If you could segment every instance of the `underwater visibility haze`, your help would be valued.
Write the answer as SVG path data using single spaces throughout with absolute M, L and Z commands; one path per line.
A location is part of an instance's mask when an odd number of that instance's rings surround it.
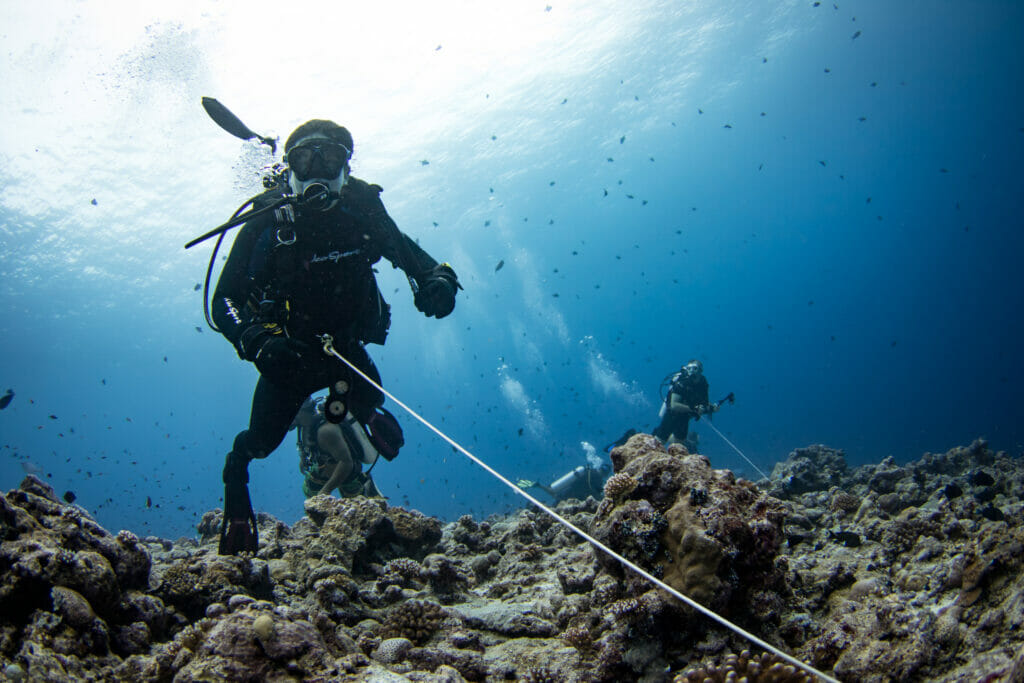
M 436 322 L 417 312 L 402 275 L 381 261 L 378 278 L 394 319 L 386 346 L 368 346 L 388 390 L 507 477 L 549 481 L 585 462 L 588 443 L 600 449 L 631 427 L 648 432 L 658 423 L 660 381 L 692 357 L 702 361 L 714 400 L 735 392 L 712 423 L 763 471 L 810 443 L 844 450 L 852 464 L 911 460 L 982 438 L 1015 456 L 1024 450 L 1020 199 L 1024 190 L 1024 98 L 1020 86 L 1024 6 L 1016 2 L 563 2 L 326 3 L 285 10 L 281 4 L 8 2 L 1 9 L 0 390 L 14 392 L 0 414 L 0 483 L 6 491 L 34 472 L 111 528 L 172 537 L 192 535 L 203 512 L 221 505 L 223 458 L 247 420 L 256 371 L 204 323 L 201 287 L 213 241 L 185 251 L 183 244 L 226 220 L 235 208 L 261 189 L 262 168 L 280 159 L 256 141 L 242 142 L 216 127 L 199 103 L 215 96 L 260 134 L 283 138 L 308 118 L 331 118 L 353 132 L 353 175 L 384 187 L 383 200 L 399 227 L 440 260 L 451 262 L 464 286 L 453 315 Z M 406 445 L 396 460 L 376 465 L 373 478 L 389 502 L 450 520 L 470 511 L 478 520 L 522 501 L 388 401 L 406 431 Z M 301 477 L 293 432 L 274 454 L 249 466 L 254 505 L 290 523 L 303 515 Z M 754 469 L 702 421 L 691 425 L 712 465 L 758 478 Z

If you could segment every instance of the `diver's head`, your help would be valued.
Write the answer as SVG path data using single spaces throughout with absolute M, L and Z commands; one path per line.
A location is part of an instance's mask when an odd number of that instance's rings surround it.
M 318 189 L 326 188 L 330 201 L 323 202 L 323 209 L 329 208 L 348 179 L 349 163 L 353 148 L 352 136 L 347 129 L 329 120 L 314 119 L 306 122 L 293 131 L 286 141 L 284 160 L 289 168 L 289 185 L 294 193 L 301 196 L 314 195 Z
M 702 375 L 703 368 L 702 364 L 699 360 L 693 359 L 689 361 L 682 367 L 682 371 L 685 376 L 692 378 Z

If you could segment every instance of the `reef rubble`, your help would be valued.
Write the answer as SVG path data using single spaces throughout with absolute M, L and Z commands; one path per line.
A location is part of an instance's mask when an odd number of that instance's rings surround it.
M 292 526 L 260 513 L 261 546 L 256 556 L 222 557 L 216 554 L 220 509 L 205 514 L 194 537 L 174 541 L 102 529 L 83 508 L 63 502 L 45 482 L 31 476 L 0 498 L 0 672 L 10 681 L 335 681 L 673 681 L 798 681 L 811 679 L 650 584 L 538 509 L 446 523 L 377 499 L 315 497 L 306 501 L 305 516 Z M 749 482 L 676 445 L 666 448 L 653 436 L 638 434 L 612 452 L 614 470 L 601 500 L 562 501 L 556 512 L 673 587 L 748 630 L 840 681 L 1024 681 L 1024 468 L 1020 459 L 990 450 L 983 440 L 898 466 L 890 457 L 878 464 L 849 467 L 842 452 L 819 444 L 795 450 L 761 482 Z

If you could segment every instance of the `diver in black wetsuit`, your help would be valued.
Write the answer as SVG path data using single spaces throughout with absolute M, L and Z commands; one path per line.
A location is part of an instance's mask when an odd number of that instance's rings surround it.
M 702 415 L 717 412 L 721 403 L 711 403 L 709 399 L 709 384 L 703 373 L 703 367 L 699 360 L 690 360 L 671 379 L 669 390 L 661 409 L 661 422 L 652 433 L 666 445 L 676 443 L 685 445 L 689 451 L 696 452 L 696 439 L 688 439 L 688 427 L 691 418 L 699 420 Z
M 260 374 L 253 396 L 249 427 L 237 435 L 224 467 L 225 507 L 219 550 L 222 555 L 258 550 L 257 527 L 248 492 L 248 462 L 265 457 L 282 442 L 304 399 L 320 389 L 329 388 L 327 419 L 340 423 L 349 412 L 361 423 L 384 422 L 381 392 L 325 352 L 319 335 L 329 334 L 337 351 L 379 384 L 381 377 L 363 346 L 368 343 L 384 344 L 390 322 L 389 308 L 377 286 L 372 266 L 383 257 L 405 272 L 413 290 L 415 307 L 428 316 L 443 318 L 454 310 L 458 279 L 449 264 L 439 264 L 396 226 L 380 200 L 381 188 L 348 175 L 353 142 L 348 130 L 330 121 L 313 119 L 296 129 L 284 144 L 289 186 L 270 189 L 254 201 L 254 210 L 271 204 L 289 190 L 302 199 L 250 220 L 239 231 L 213 296 L 213 321 L 242 358 L 254 363 Z M 396 424 L 378 424 L 382 432 L 400 433 Z

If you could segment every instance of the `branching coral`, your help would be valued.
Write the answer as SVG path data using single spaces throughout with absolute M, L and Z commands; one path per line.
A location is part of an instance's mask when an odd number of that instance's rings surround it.
M 411 558 L 398 558 L 388 562 L 384 567 L 382 575 L 377 581 L 377 589 L 382 592 L 389 586 L 395 585 L 407 588 L 416 587 L 416 583 L 421 577 L 421 565 Z
M 442 607 L 437 603 L 415 600 L 411 600 L 392 608 L 388 613 L 382 628 L 382 637 L 404 637 L 417 644 L 421 644 L 427 640 L 436 632 L 447 615 Z
M 721 664 L 707 664 L 702 667 L 688 670 L 679 674 L 673 679 L 673 683 L 725 683 L 729 681 L 746 681 L 750 683 L 809 683 L 814 679 L 811 675 L 791 664 L 786 663 L 775 655 L 767 653 L 752 657 L 749 651 L 745 650 L 738 655 L 729 653 Z
M 616 500 L 626 497 L 636 489 L 638 484 L 637 480 L 632 475 L 621 472 L 612 476 L 605 482 L 604 491 L 604 496 L 609 499 Z

